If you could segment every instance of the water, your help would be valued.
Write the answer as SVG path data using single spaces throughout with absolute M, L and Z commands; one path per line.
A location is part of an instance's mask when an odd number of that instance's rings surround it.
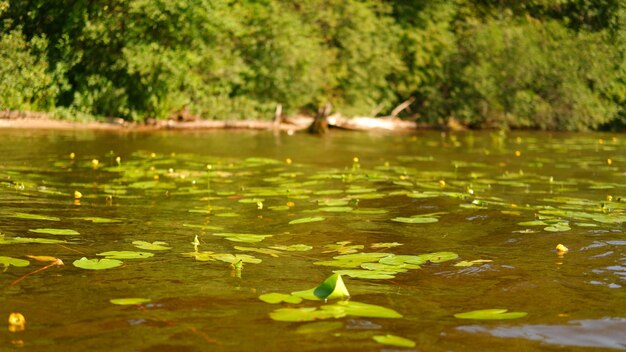
M 626 350 L 626 293 L 626 235 L 626 145 L 621 135 L 475 132 L 455 134 L 433 132 L 393 135 L 336 132 L 324 138 L 261 132 L 144 133 L 0 131 L 0 231 L 8 242 L 0 245 L 0 255 L 31 261 L 28 267 L 11 266 L 3 273 L 0 317 L 19 311 L 27 318 L 24 332 L 2 332 L 1 350 L 57 351 L 282 351 L 411 350 L 375 343 L 372 336 L 391 334 L 414 340 L 418 351 L 504 351 L 606 348 Z M 372 280 L 343 276 L 354 301 L 391 308 L 404 316 L 398 320 L 352 316 L 315 323 L 274 321 L 268 315 L 278 307 L 320 307 L 324 302 L 267 304 L 257 297 L 270 292 L 288 293 L 313 288 L 336 270 L 351 269 L 314 264 L 341 255 L 328 246 L 347 240 L 360 251 L 414 255 L 445 251 L 457 253 L 459 258 L 397 273 L 392 279 Z M 124 259 L 122 266 L 104 270 L 84 270 L 71 264 L 83 257 L 92 258 L 105 251 L 141 251 L 155 253 L 148 259 Z M 245 264 L 239 275 L 227 262 L 194 260 L 194 236 L 200 241 L 197 251 L 251 255 L 263 262 Z M 453 314 L 496 307 L 529 313 L 521 319 L 492 321 L 456 319 Z M 256 243 L 234 242 L 213 233 L 267 234 L 273 236 Z M 311 245 L 310 251 L 275 251 L 276 256 L 242 250 L 294 245 Z M 137 249 L 132 241 L 164 241 L 171 250 L 157 251 Z M 437 223 L 409 224 L 390 220 L 434 213 Z M 28 231 L 41 228 L 74 229 L 80 236 L 59 236 Z M 66 264 L 30 273 L 49 264 L 25 256 L 30 255 L 58 257 Z M 111 298 L 147 297 L 151 302 L 139 305 L 113 305 Z M 56 244 L 11 243 L 16 237 L 65 240 Z M 59 221 L 25 219 L 16 212 L 57 217 Z M 324 221 L 290 225 L 290 220 L 323 216 Z M 118 219 L 113 223 L 93 223 L 84 217 Z M 492 261 L 463 267 L 454 264 L 479 259 Z M 392 248 L 371 248 L 375 243 L 401 243 Z M 555 245 L 564 244 L 570 252 L 558 255 Z M 182 225 L 218 226 L 219 231 Z M 546 222 L 542 225 L 519 225 L 537 220 Z

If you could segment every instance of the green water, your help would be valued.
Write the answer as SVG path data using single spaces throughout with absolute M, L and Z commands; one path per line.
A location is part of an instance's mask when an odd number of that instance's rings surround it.
M 49 132 L 0 131 L 0 232 L 4 235 L 0 256 L 30 260 L 27 267 L 11 266 L 1 274 L 0 318 L 5 320 L 11 312 L 20 312 L 27 318 L 24 332 L 1 332 L 0 350 L 49 351 L 368 351 L 412 349 L 377 344 L 372 336 L 391 334 L 413 340 L 418 351 L 496 351 L 626 349 L 626 235 L 626 143 L 622 135 L 475 132 L 462 134 L 429 133 L 388 135 L 335 132 L 324 138 L 296 135 L 248 132 L 163 133 Z M 414 255 L 444 251 L 459 254 L 457 259 L 420 264 L 421 268 L 392 273 L 390 279 L 363 279 L 343 275 L 352 301 L 383 306 L 402 314 L 402 318 L 343 317 L 315 323 L 274 321 L 269 314 L 279 308 L 321 307 L 325 302 L 267 304 L 257 297 L 268 292 L 288 293 L 313 288 L 336 270 L 357 269 L 318 265 L 340 254 L 331 245 L 348 240 L 355 251 Z M 141 251 L 155 254 L 146 259 L 123 259 L 123 265 L 105 270 L 84 270 L 72 264 L 84 256 L 90 259 L 105 251 Z M 263 262 L 245 264 L 240 273 L 224 261 L 196 261 L 193 242 L 198 235 L 197 252 L 252 255 Z M 456 319 L 456 313 L 492 308 L 529 313 L 520 319 L 492 321 Z M 311 246 L 309 251 L 274 250 L 273 255 L 236 249 L 235 246 L 265 249 L 296 244 Z M 237 242 L 214 233 L 272 235 L 256 243 Z M 132 241 L 166 241 L 167 251 L 146 250 L 135 247 Z M 26 255 L 59 257 L 64 263 L 24 276 L 47 265 Z M 432 213 L 436 222 L 411 224 L 391 220 Z M 54 235 L 29 231 L 43 228 L 72 229 L 81 235 Z M 151 299 L 139 305 L 114 305 L 109 300 L 132 297 Z M 57 244 L 16 243 L 15 237 L 64 240 Z M 290 220 L 322 216 L 323 221 L 289 225 Z M 59 221 L 27 219 L 21 213 L 57 217 Z M 84 217 L 112 219 L 119 222 L 92 223 Z M 570 251 L 559 256 L 554 247 L 563 243 Z M 401 243 L 391 248 L 372 248 L 376 243 Z M 491 261 L 468 266 L 455 265 L 478 259 Z M 183 225 L 219 226 L 216 230 Z M 75 190 L 83 196 L 75 201 Z

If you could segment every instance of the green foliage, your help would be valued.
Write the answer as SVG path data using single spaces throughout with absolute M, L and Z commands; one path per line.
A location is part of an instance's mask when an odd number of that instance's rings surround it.
M 396 105 L 412 97 L 416 100 L 401 115 L 436 124 L 452 117 L 472 126 L 581 130 L 626 124 L 626 42 L 624 26 L 626 9 L 622 0 L 529 0 L 481 1 L 407 0 L 388 2 L 377 0 L 315 0 L 300 2 L 289 0 L 234 1 L 228 0 L 105 0 L 67 2 L 47 0 L 0 1 L 0 109 L 49 111 L 59 118 L 83 120 L 96 116 L 116 116 L 131 120 L 192 115 L 210 119 L 270 119 L 277 104 L 282 104 L 286 113 L 312 113 L 330 101 L 334 111 L 347 116 L 389 114 Z

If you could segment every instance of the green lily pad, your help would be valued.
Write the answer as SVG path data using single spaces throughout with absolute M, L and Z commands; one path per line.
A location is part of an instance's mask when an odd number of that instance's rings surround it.
M 253 252 L 270 255 L 270 256 L 275 257 L 279 257 L 280 252 L 272 249 L 264 248 L 247 247 L 239 246 L 235 246 L 234 249 L 241 251 L 248 251 Z
M 433 263 L 438 263 L 456 259 L 459 257 L 457 253 L 451 252 L 433 252 L 435 253 L 422 254 L 418 256 L 422 258 Z M 406 263 L 413 264 L 417 264 L 411 260 L 407 260 Z
M 133 241 L 132 244 L 137 248 L 147 250 L 156 250 L 154 251 L 168 250 L 172 247 L 168 247 L 166 242 L 160 241 L 155 241 L 151 243 L 150 242 L 142 241 Z
M 293 245 L 286 246 L 282 245 L 276 246 L 272 246 L 269 248 L 286 251 L 308 251 L 312 249 L 313 247 L 308 245 L 302 244 L 297 244 Z
M 115 219 L 106 218 L 98 217 L 78 217 L 73 219 L 77 219 L 82 220 L 93 222 L 91 223 L 117 223 L 121 222 L 121 220 Z
M 321 299 L 327 299 L 351 297 L 346 287 L 340 274 L 333 274 L 325 280 L 319 286 L 314 289 L 314 295 Z
M 556 232 L 562 232 L 571 230 L 571 228 L 568 224 L 562 223 L 558 224 L 555 224 L 544 228 L 545 231 Z
M 384 242 L 382 243 L 374 243 L 369 246 L 372 248 L 394 248 L 392 247 L 402 246 L 403 244 L 396 242 L 390 242 L 384 243 Z
M 395 266 L 407 264 L 419 265 L 425 263 L 428 259 L 422 256 L 410 255 L 396 255 L 392 254 L 387 256 L 380 259 L 379 263 L 392 266 Z
M 63 240 L 50 239 L 42 238 L 28 238 L 18 237 L 10 238 L 6 238 L 2 235 L 0 235 L 0 244 L 30 244 L 34 243 L 41 244 L 50 244 L 67 243 L 67 241 Z
M 123 263 L 122 261 L 114 259 L 89 259 L 85 257 L 74 261 L 73 264 L 76 267 L 89 270 L 100 270 L 113 268 L 121 266 Z
M 376 335 L 372 337 L 376 342 L 385 345 L 410 348 L 415 347 L 416 343 L 409 339 L 401 337 L 394 335 L 388 334 L 386 335 Z
M 264 294 L 259 296 L 259 299 L 267 303 L 273 304 L 277 304 L 283 302 L 295 304 L 298 304 L 302 302 L 302 298 L 300 297 L 286 294 L 276 293 L 270 293 Z
M 184 227 L 195 228 L 205 230 L 214 230 L 218 231 L 219 230 L 223 230 L 223 227 L 211 225 L 207 225 L 191 224 L 185 224 L 181 225 Z
M 40 228 L 38 229 L 29 229 L 28 231 L 30 232 L 46 234 L 54 235 L 73 236 L 80 235 L 80 233 L 74 230 L 70 229 L 66 229 L 46 228 Z
M 409 264 L 391 265 L 377 263 L 364 263 L 360 265 L 360 267 L 367 270 L 382 272 L 388 273 L 389 275 L 393 275 L 400 272 L 405 272 L 411 269 L 419 269 L 421 266 Z
M 484 310 L 478 310 L 461 313 L 454 314 L 455 317 L 459 319 L 464 319 L 487 320 L 502 320 L 515 319 L 524 317 L 529 313 L 523 312 L 510 312 L 506 309 L 486 309 Z
M 353 278 L 368 279 L 372 279 L 376 280 L 381 279 L 393 279 L 395 276 L 389 272 L 381 271 L 361 270 L 355 269 L 357 270 L 335 270 L 334 273 L 349 276 Z
M 346 207 L 334 206 L 332 207 L 324 207 L 317 209 L 318 211 L 329 212 L 350 212 L 354 209 L 351 207 Z
M 352 211 L 353 214 L 370 215 L 377 215 L 384 214 L 388 213 L 388 210 L 383 209 L 369 208 L 360 208 Z
M 434 223 L 439 221 L 438 218 L 430 217 L 397 217 L 390 220 L 392 220 L 392 221 L 411 224 L 419 224 Z
M 289 224 L 293 225 L 294 224 L 300 224 L 307 223 L 324 221 L 326 219 L 323 217 L 307 217 L 305 218 L 301 218 L 290 221 Z
M 4 268 L 5 272 L 7 270 L 9 266 L 21 267 L 25 267 L 29 265 L 31 263 L 27 260 L 21 259 L 4 256 L 0 256 L 0 265 L 3 265 L 5 269 Z
M 544 226 L 548 225 L 547 223 L 542 220 L 535 220 L 533 221 L 519 222 L 518 225 L 523 226 Z
M 151 302 L 151 299 L 143 298 L 120 298 L 116 299 L 111 299 L 110 302 L 117 305 L 138 305 Z
M 155 256 L 153 255 L 155 254 L 148 252 L 126 251 L 108 251 L 106 252 L 99 253 L 96 255 L 105 257 L 108 259 L 143 259 Z
M 321 307 L 322 311 L 327 309 L 331 310 L 340 309 L 344 311 L 345 315 L 362 317 L 377 318 L 402 318 L 402 315 L 396 311 L 392 309 L 376 305 L 363 303 L 349 300 L 351 301 L 341 301 L 331 305 L 326 305 Z
M 320 320 L 334 318 L 340 318 L 345 316 L 345 312 L 340 312 L 329 310 L 320 310 L 316 308 L 280 308 L 270 313 L 270 318 L 277 321 L 296 322 Z
M 265 238 L 272 237 L 272 235 L 244 234 L 230 233 L 214 233 L 213 236 L 223 237 L 227 240 L 235 242 L 254 243 L 263 241 Z
M 28 220 L 33 220 L 52 221 L 60 221 L 60 218 L 51 216 L 40 215 L 36 214 L 24 213 L 15 213 L 8 215 L 10 217 Z
M 249 255 L 241 254 L 234 254 L 236 255 L 225 253 L 219 253 L 217 254 L 212 254 L 211 257 L 217 260 L 232 264 L 238 263 L 240 260 L 244 263 L 248 263 L 257 264 L 262 262 L 262 260 Z

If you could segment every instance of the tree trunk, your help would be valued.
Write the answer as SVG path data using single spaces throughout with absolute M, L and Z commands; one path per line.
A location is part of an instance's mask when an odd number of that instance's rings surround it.
M 316 134 L 320 135 L 324 134 L 328 132 L 328 117 L 332 109 L 332 106 L 328 101 L 324 106 L 319 108 L 316 116 L 312 124 L 308 127 L 308 132 L 312 134 Z

